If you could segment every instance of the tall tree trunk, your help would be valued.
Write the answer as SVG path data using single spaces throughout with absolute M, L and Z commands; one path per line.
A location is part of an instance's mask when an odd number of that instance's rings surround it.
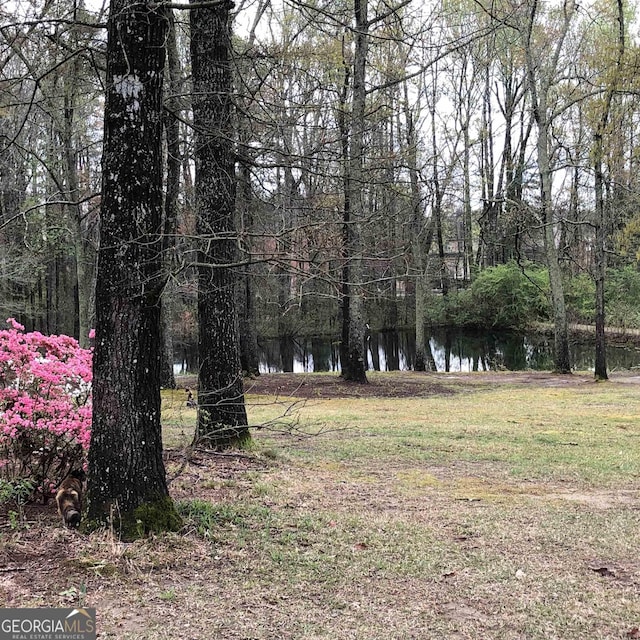
M 355 24 L 355 45 L 353 71 L 353 87 L 348 166 L 348 198 L 350 209 L 350 221 L 345 223 L 345 231 L 347 251 L 346 259 L 350 265 L 349 280 L 345 283 L 348 287 L 348 311 L 346 318 L 348 325 L 342 333 L 348 339 L 345 351 L 346 360 L 342 362 L 342 374 L 345 380 L 363 383 L 367 382 L 366 369 L 364 305 L 362 288 L 363 266 L 363 250 L 361 234 L 361 226 L 364 213 L 364 142 L 366 95 L 366 69 L 369 25 L 367 16 L 368 0 L 354 0 Z
M 253 266 L 250 261 L 240 275 L 237 287 L 241 359 L 241 366 L 244 374 L 250 376 L 260 375 L 255 296 L 255 275 Z M 240 230 L 249 230 L 253 229 L 252 198 L 252 192 L 249 166 L 244 162 L 240 168 L 241 179 L 240 183 L 241 191 L 239 206 L 240 212 Z M 246 245 L 242 247 L 250 259 L 251 253 L 251 244 L 250 234 L 243 233 Z
M 83 217 L 81 207 L 77 202 L 80 196 L 77 169 L 77 152 L 73 140 L 76 106 L 76 91 L 75 82 L 79 74 L 79 56 L 75 56 L 71 73 L 65 75 L 65 103 L 62 142 L 64 149 L 64 170 L 70 221 L 73 228 L 73 240 L 75 252 L 75 263 L 77 290 L 78 337 L 80 345 L 84 348 L 89 348 L 89 332 L 91 328 L 93 291 L 95 270 L 93 252 L 89 246 L 86 234 L 83 229 Z
M 250 439 L 244 397 L 236 303 L 236 275 L 233 266 L 237 259 L 235 220 L 235 193 L 236 187 L 231 100 L 232 79 L 230 57 L 230 2 L 205 8 L 195 0 L 191 14 L 191 50 L 195 153 L 195 200 L 197 233 L 200 246 L 198 253 L 199 378 L 197 441 L 205 440 L 208 446 L 219 449 L 246 445 Z
M 536 111 L 535 119 L 538 125 L 538 133 L 537 154 L 540 179 L 541 199 L 541 216 L 544 227 L 544 248 L 549 276 L 554 323 L 554 368 L 557 373 L 571 373 L 568 326 L 564 293 L 564 287 L 555 238 L 555 223 L 553 213 L 552 190 L 552 171 L 549 155 L 549 148 L 550 124 L 547 118 L 546 100 L 542 98 Z
M 349 149 L 349 125 L 347 117 L 347 103 L 351 74 L 351 68 L 346 59 L 346 44 L 343 38 L 343 76 L 337 120 L 341 144 L 341 157 L 343 168 L 342 182 L 343 192 L 343 215 L 341 233 L 341 280 L 340 284 L 341 300 L 340 309 L 341 313 L 341 332 L 340 351 L 341 371 L 344 372 L 343 366 L 348 360 L 350 309 L 350 293 L 351 269 L 349 251 L 351 216 L 350 198 L 351 194 L 350 183 L 350 174 L 348 165 Z
M 544 228 L 544 248 L 549 276 L 554 320 L 555 353 L 554 358 L 554 370 L 559 373 L 571 373 L 568 326 L 565 302 L 564 287 L 555 239 L 555 222 L 553 212 L 552 183 L 552 169 L 550 156 L 551 130 L 550 110 L 548 100 L 557 70 L 561 49 L 576 7 L 574 0 L 566 0 L 562 26 L 554 43 L 549 62 L 540 71 L 538 61 L 533 51 L 533 31 L 538 8 L 538 0 L 533 0 L 529 9 L 528 29 L 525 35 L 525 52 L 529 89 L 534 119 L 538 130 L 537 155 L 541 195 L 541 217 Z
M 166 44 L 168 81 L 166 85 L 165 106 L 163 121 L 166 143 L 166 181 L 163 228 L 163 260 L 168 279 L 163 291 L 161 311 L 162 340 L 161 385 L 165 388 L 175 388 L 176 384 L 173 366 L 174 360 L 171 315 L 175 290 L 172 278 L 168 277 L 172 270 L 174 258 L 175 237 L 179 210 L 180 176 L 182 161 L 180 149 L 180 128 L 179 123 L 180 101 L 179 97 L 180 87 L 180 68 L 173 10 L 168 8 L 167 17 L 169 25 Z
M 181 524 L 169 498 L 162 455 L 162 440 L 160 420 L 160 297 L 164 281 L 162 257 L 162 92 L 167 20 L 162 10 L 127 0 L 112 0 L 108 29 L 101 225 L 96 292 L 96 341 L 94 357 L 92 441 L 89 455 L 89 524 L 109 521 L 126 539 L 151 531 L 175 529 Z
M 366 89 L 365 84 L 367 48 L 367 0 L 355 0 L 356 32 L 355 59 L 352 68 L 345 56 L 343 61 L 344 75 L 338 118 L 342 147 L 344 203 L 342 229 L 342 339 L 340 345 L 340 361 L 342 378 L 352 382 L 367 382 L 362 290 L 362 252 L 360 226 L 363 209 L 363 150 Z M 353 78 L 353 93 L 351 101 L 351 117 L 347 119 L 347 98 L 352 74 Z M 343 50 L 346 45 L 343 41 Z
M 241 366 L 244 374 L 251 376 L 259 376 L 259 355 L 257 329 L 256 290 L 256 270 L 251 261 L 252 244 L 251 233 L 254 225 L 253 212 L 253 195 L 250 166 L 251 150 L 250 146 L 252 125 L 248 116 L 252 99 L 248 97 L 243 101 L 238 118 L 238 139 L 241 146 L 241 154 L 245 157 L 240 166 L 240 195 L 238 205 L 238 228 L 243 239 L 240 249 L 245 252 L 247 263 L 239 277 L 237 287 L 239 322 Z M 270 4 L 270 0 L 259 0 L 256 7 L 253 21 L 246 43 L 248 50 L 255 45 L 256 30 L 262 17 Z
M 514 194 L 516 189 L 515 180 L 515 168 L 512 133 L 514 110 L 516 99 L 514 87 L 513 69 L 510 65 L 510 72 L 506 74 L 503 82 L 504 98 L 503 114 L 505 119 L 502 167 L 504 173 L 505 189 L 505 218 L 502 228 L 502 262 L 506 263 L 517 258 L 517 244 L 518 236 L 516 228 L 517 222 L 517 211 Z
M 480 146 L 481 152 L 482 195 L 483 199 L 483 212 L 480 222 L 481 233 L 480 242 L 483 246 L 484 266 L 488 267 L 497 265 L 498 245 L 497 231 L 498 227 L 498 216 L 500 207 L 496 200 L 496 193 L 494 175 L 494 143 L 491 86 L 491 76 L 489 66 L 485 70 L 485 77 L 482 107 L 482 121 Z
M 63 151 L 63 163 L 70 221 L 73 231 L 73 241 L 75 253 L 75 271 L 77 291 L 77 306 L 78 340 L 83 349 L 89 347 L 89 332 L 92 327 L 93 315 L 93 296 L 95 281 L 95 256 L 89 242 L 83 221 L 83 213 L 78 201 L 80 197 L 78 178 L 78 153 L 74 140 L 76 121 L 78 85 L 82 72 L 81 55 L 74 55 L 70 68 L 63 76 L 64 96 L 64 109 L 61 136 Z M 79 27 L 73 25 L 69 35 L 71 47 L 75 51 L 79 51 Z M 81 1 L 79 7 L 84 7 Z
M 440 275 L 439 274 L 445 310 L 445 316 L 448 320 L 448 302 L 447 298 L 449 290 L 449 275 L 445 252 L 443 229 L 443 212 L 442 207 L 444 192 L 440 180 L 440 173 L 438 163 L 438 157 L 435 151 L 437 147 L 436 113 L 435 114 L 436 96 L 436 88 L 434 84 L 432 88 L 433 93 L 430 106 L 431 118 L 431 136 L 432 148 L 434 151 L 432 159 L 432 174 L 431 178 L 433 194 L 432 216 L 434 220 L 437 246 L 438 250 Z
M 606 237 L 607 219 L 604 194 L 604 173 L 603 169 L 604 147 L 604 137 L 610 115 L 612 101 L 619 81 L 620 71 L 625 50 L 625 33 L 623 0 L 616 0 L 618 28 L 618 49 L 615 69 L 612 78 L 607 87 L 604 98 L 604 102 L 594 137 L 594 147 L 593 151 L 596 225 L 595 260 L 595 283 L 596 287 L 595 310 L 596 339 L 595 348 L 595 368 L 594 375 L 597 380 L 608 380 L 607 370 L 605 326 L 605 283 L 607 262 L 606 257 Z
M 397 231 L 400 218 L 398 195 L 393 188 L 384 188 L 382 196 L 385 215 L 386 232 L 391 247 L 395 247 L 397 242 Z M 398 323 L 398 313 L 397 280 L 396 275 L 403 266 L 397 258 L 392 258 L 391 263 L 391 270 L 392 274 L 388 305 L 388 313 L 385 313 L 383 327 L 396 331 Z M 394 158 L 396 147 L 394 131 L 394 120 L 392 116 L 387 124 L 387 141 L 389 158 Z M 387 159 L 385 171 L 385 182 L 390 187 L 397 183 L 394 163 Z M 393 105 L 395 101 L 394 95 L 390 95 L 388 99 Z M 381 300 L 376 304 L 385 304 L 385 300 Z
M 469 134 L 470 116 L 471 109 L 468 107 L 463 128 L 463 178 L 464 182 L 463 191 L 463 216 L 464 238 L 464 276 L 467 281 L 471 283 L 474 273 L 473 226 L 471 194 L 470 153 L 471 142 Z
M 432 242 L 435 219 L 433 215 L 427 225 L 422 207 L 419 182 L 417 150 L 418 146 L 417 134 L 413 114 L 409 105 L 409 94 L 408 85 L 405 81 L 403 88 L 404 95 L 403 104 L 405 118 L 407 153 L 407 164 L 410 181 L 411 235 L 411 244 L 413 263 L 415 274 L 415 347 L 416 351 L 414 369 L 418 371 L 435 370 L 433 360 L 425 331 L 426 321 L 428 258 Z
M 594 270 L 595 286 L 595 353 L 594 374 L 595 380 L 604 380 L 608 379 L 607 369 L 605 323 L 606 318 L 605 305 L 606 253 L 605 249 L 606 237 L 606 218 L 604 192 L 604 180 L 602 163 L 603 147 L 602 131 L 597 131 L 594 137 L 594 177 L 595 199 L 595 213 L 596 217 L 595 232 Z

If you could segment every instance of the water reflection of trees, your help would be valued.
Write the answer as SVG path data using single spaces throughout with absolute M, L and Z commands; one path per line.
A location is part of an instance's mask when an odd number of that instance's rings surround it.
M 539 335 L 530 336 L 505 332 L 501 333 L 465 333 L 444 331 L 431 337 L 432 349 L 436 355 L 436 364 L 439 371 L 484 371 L 507 370 L 515 371 L 529 369 L 543 370 L 552 368 L 553 348 L 552 344 L 546 337 Z
M 551 370 L 553 366 L 553 340 L 541 334 L 514 334 L 505 332 L 481 333 L 450 331 L 434 331 L 429 340 L 427 354 L 432 363 L 431 370 L 440 371 Z M 340 370 L 339 340 L 326 337 L 298 338 L 288 336 L 279 338 L 260 341 L 260 369 L 263 373 L 272 372 L 323 372 Z M 412 331 L 371 332 L 366 338 L 366 350 L 369 369 L 377 371 L 410 370 L 415 366 L 415 344 Z M 610 347 L 607 354 L 611 369 L 629 369 L 640 366 L 640 352 L 633 347 Z M 572 360 L 578 370 L 592 370 L 594 349 L 590 342 L 577 342 L 572 345 Z M 179 372 L 196 372 L 192 365 L 198 361 L 196 351 L 185 346 L 182 351 L 181 362 L 175 364 Z

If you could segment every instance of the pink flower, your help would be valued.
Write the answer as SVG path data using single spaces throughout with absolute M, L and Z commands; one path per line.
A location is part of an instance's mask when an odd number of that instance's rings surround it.
M 38 332 L 24 333 L 24 327 L 11 318 L 6 321 L 11 328 L 0 331 L 0 475 L 5 469 L 22 467 L 54 470 L 57 462 L 63 462 L 80 447 L 86 453 L 90 445 L 91 429 L 91 416 L 92 351 L 81 348 L 74 338 L 67 336 L 46 336 Z M 45 493 L 46 485 L 44 476 L 37 479 Z M 48 481 L 60 481 L 49 477 Z
M 9 318 L 6 322 L 14 328 L 15 330 L 20 331 L 24 331 L 25 327 L 19 323 L 13 318 Z

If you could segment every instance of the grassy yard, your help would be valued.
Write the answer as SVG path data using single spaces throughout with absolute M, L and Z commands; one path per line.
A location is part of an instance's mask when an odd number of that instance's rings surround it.
M 185 531 L 124 545 L 110 531 L 88 537 L 61 529 L 53 513 L 41 513 L 27 531 L 1 530 L 0 597 L 9 606 L 85 605 L 97 608 L 99 637 L 124 639 L 292 639 L 553 639 L 640 638 L 640 387 L 628 378 L 595 384 L 588 376 L 548 377 L 373 373 L 372 380 L 388 388 L 403 375 L 438 384 L 441 393 L 379 397 L 363 391 L 362 397 L 313 396 L 314 375 L 305 376 L 305 397 L 248 394 L 250 422 L 267 426 L 254 432 L 254 450 L 226 456 L 197 451 L 186 465 L 180 452 L 190 439 L 196 412 L 185 406 L 184 391 L 166 392 L 163 417 L 171 490 L 185 521 Z

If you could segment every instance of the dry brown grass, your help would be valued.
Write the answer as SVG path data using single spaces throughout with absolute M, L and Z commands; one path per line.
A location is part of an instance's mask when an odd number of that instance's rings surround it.
M 255 450 L 235 458 L 198 453 L 172 483 L 172 493 L 186 517 L 183 533 L 123 544 L 107 531 L 87 537 L 62 529 L 52 509 L 33 510 L 28 530 L 1 529 L 0 602 L 6 606 L 56 606 L 82 603 L 97 608 L 99 637 L 125 639 L 272 639 L 546 639 L 577 640 L 633 637 L 640 622 L 640 452 L 638 448 L 640 399 L 636 386 L 615 382 L 596 386 L 586 376 L 556 381 L 473 376 L 465 380 L 442 376 L 428 381 L 448 389 L 446 394 L 396 398 L 312 397 L 302 406 L 294 434 L 265 429 L 255 432 Z M 169 473 L 181 467 L 179 447 L 193 418 L 178 394 L 165 398 Z M 283 409 L 250 396 L 253 423 L 275 418 Z M 391 377 L 380 376 L 379 387 L 393 387 Z M 305 429 L 321 435 L 304 438 Z

